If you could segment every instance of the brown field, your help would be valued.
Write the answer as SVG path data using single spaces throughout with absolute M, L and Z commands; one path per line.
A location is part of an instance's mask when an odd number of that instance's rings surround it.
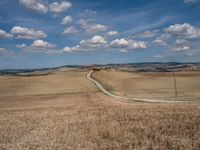
M 101 150 L 113 149 L 117 150 L 140 149 L 148 150 L 155 149 L 161 150 L 168 149 L 175 149 L 200 150 L 200 104 L 154 104 L 128 103 L 118 100 L 113 99 L 103 94 L 91 83 L 85 78 L 86 72 L 59 72 L 54 74 L 44 76 L 26 77 L 5 76 L 0 78 L 0 149 L 4 150 L 14 150 L 31 149 L 48 150 L 55 149 L 62 150 L 66 149 L 79 150 Z M 118 84 L 117 79 L 124 80 L 124 76 L 128 79 L 136 77 L 140 78 L 140 75 L 118 72 L 100 72 L 97 76 L 108 74 L 108 80 L 112 79 L 113 83 L 109 82 L 109 85 Z M 151 75 L 141 75 L 145 77 Z
M 114 93 L 132 98 L 154 98 L 170 100 L 195 100 L 199 101 L 200 99 L 200 72 L 177 72 L 176 75 L 178 97 L 175 97 L 174 85 L 174 81 L 173 74 L 171 73 L 135 73 L 131 72 L 113 71 L 100 71 L 95 73 L 94 72 L 93 77 L 103 84 L 105 88 Z
M 50 94 L 56 94 L 84 92 L 92 91 L 96 91 L 96 89 L 90 84 L 86 78 L 83 78 L 86 76 L 87 72 L 69 71 L 65 71 L 67 72 L 57 72 L 53 74 L 37 76 L 0 76 L 0 95 L 3 96 L 16 96 L 29 95 Z

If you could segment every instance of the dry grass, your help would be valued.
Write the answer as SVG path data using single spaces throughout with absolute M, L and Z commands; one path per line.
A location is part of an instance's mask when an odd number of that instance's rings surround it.
M 158 98 L 172 100 L 178 99 L 181 100 L 200 100 L 200 72 L 182 72 L 176 73 L 177 86 L 178 90 L 178 97 L 175 97 L 174 88 L 174 83 L 173 74 L 171 73 L 139 73 L 115 71 L 99 71 L 101 72 L 97 72 L 92 76 L 94 77 L 98 80 L 109 90 L 120 95 L 127 96 L 127 97 L 146 98 Z
M 29 149 L 48 150 L 55 149 L 62 150 L 66 149 L 77 150 L 105 150 L 109 149 L 122 150 L 134 149 L 138 150 L 145 149 L 156 149 L 160 150 L 169 149 L 175 149 L 200 150 L 200 105 L 196 104 L 155 104 L 125 103 L 111 98 L 97 92 L 88 92 L 96 90 L 93 84 L 85 81 L 84 73 L 78 72 L 71 75 L 66 72 L 66 77 L 60 79 L 65 83 L 60 87 L 56 86 L 62 81 L 51 81 L 50 76 L 53 80 L 53 75 L 49 76 L 39 76 L 37 80 L 33 77 L 35 80 L 31 80 L 26 77 L 19 82 L 27 84 L 19 84 L 17 80 L 4 82 L 4 86 L 9 90 L 9 83 L 11 89 L 21 96 L 8 95 L 0 96 L 0 149 L 5 150 L 16 150 Z M 65 88 L 65 93 L 57 94 L 35 95 L 31 95 L 21 92 L 21 90 L 29 91 L 23 85 L 30 84 L 31 88 L 36 83 L 40 85 L 39 81 L 45 87 L 42 94 L 50 92 L 56 87 L 61 91 Z M 12 87 L 12 83 L 20 85 L 19 90 Z M 54 87 L 48 87 L 49 83 L 55 82 Z M 77 93 L 73 93 L 69 94 L 73 88 Z M 33 92 L 38 93 L 37 88 Z M 80 93 L 84 88 L 85 92 Z M 59 77 L 56 73 L 54 77 Z M 72 83 L 72 78 L 75 83 Z M 78 83 L 81 81 L 82 85 Z M 34 86 L 38 88 L 41 86 Z
M 85 149 L 89 150 L 100 149 L 169 149 L 177 149 L 198 150 L 200 147 L 200 105 L 155 105 L 139 104 L 131 105 L 113 101 L 106 96 L 104 96 L 99 93 L 84 93 L 82 94 L 76 94 L 36 96 L 10 97 L 0 98 L 0 149 L 18 150 L 25 149 L 39 149 L 43 150 L 58 149 Z M 13 105 L 14 101 L 18 105 Z
M 48 94 L 52 94 L 71 93 L 82 92 L 91 91 L 95 91 L 96 89 L 88 82 L 86 78 L 84 78 L 87 72 L 65 71 L 67 72 L 58 72 L 54 74 L 52 74 L 41 76 L 28 76 L 30 77 L 24 76 L 0 76 L 0 94 L 1 96 L 22 95 L 29 95 Z

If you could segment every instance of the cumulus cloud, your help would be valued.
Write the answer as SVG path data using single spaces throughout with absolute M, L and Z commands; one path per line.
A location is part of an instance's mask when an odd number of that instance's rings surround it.
M 107 37 L 108 36 L 112 37 L 118 35 L 118 32 L 116 31 L 110 31 L 107 33 Z
M 69 53 L 73 52 L 70 47 L 67 47 L 67 46 L 63 48 L 63 52 Z
M 70 2 L 66 1 L 61 1 L 63 2 L 58 3 L 60 2 L 54 2 L 51 4 L 50 4 L 49 8 L 50 6 L 50 12 L 57 14 L 69 9 L 72 5 Z
M 32 47 L 39 48 L 53 48 L 57 47 L 53 44 L 42 40 L 37 40 L 32 43 Z
M 71 53 L 80 51 L 84 51 L 84 49 L 81 49 L 79 45 L 78 45 L 74 47 L 67 47 L 69 46 L 64 47 L 62 51 L 66 53 Z
M 114 49 L 119 51 L 126 52 L 130 50 L 140 49 L 144 49 L 147 48 L 147 43 L 143 41 L 138 41 L 122 39 L 118 39 L 114 40 L 109 43 L 105 40 L 105 38 L 99 35 L 96 35 L 91 38 L 92 39 L 85 40 L 81 40 L 79 44 L 73 47 L 69 47 L 67 46 L 61 51 L 66 52 L 70 52 L 68 53 L 77 52 L 92 51 L 96 50 L 105 49 Z
M 21 49 L 25 52 L 36 52 L 51 53 L 59 53 L 59 50 L 57 50 L 56 45 L 49 42 L 44 41 L 39 39 L 40 40 L 37 40 L 33 41 L 31 45 L 21 44 L 16 45 L 17 48 Z
M 15 38 L 20 39 L 35 39 L 44 38 L 48 36 L 43 32 L 43 31 L 31 29 L 23 27 L 17 26 L 16 26 L 11 29 L 11 33 L 13 34 Z
M 7 39 L 8 38 L 9 39 L 13 37 L 13 35 L 4 31 L 0 29 L 0 39 Z
M 121 48 L 129 46 L 129 41 L 128 41 L 125 39 L 116 39 L 111 42 L 111 46 L 117 48 Z
M 105 25 L 104 25 L 96 23 L 90 23 L 84 19 L 80 19 L 78 22 L 79 26 L 80 24 L 80 28 L 81 28 L 86 32 L 92 34 L 94 34 L 105 31 L 109 28 Z
M 96 35 L 95 36 L 88 40 L 81 40 L 80 45 L 95 45 L 106 44 L 107 42 L 102 36 Z
M 80 45 L 73 46 L 75 47 L 70 47 L 66 46 L 63 50 L 63 52 L 72 52 L 87 51 L 92 51 L 96 50 L 100 48 L 102 48 L 106 46 L 107 42 L 102 36 L 96 35 L 90 39 L 86 40 L 81 40 L 79 44 Z
M 65 16 L 62 20 L 62 24 L 71 24 L 73 19 L 72 18 L 71 16 Z
M 93 50 L 104 47 L 107 42 L 102 36 L 96 35 L 90 39 L 86 40 L 81 40 L 79 45 L 82 50 L 87 50 L 85 51 L 89 50 L 87 51 Z
M 147 48 L 147 46 L 146 42 L 142 41 L 128 40 L 121 38 L 123 39 L 116 39 L 110 42 L 110 46 L 113 48 L 119 48 L 123 50 L 124 51 L 139 49 L 143 49 Z
M 46 13 L 48 10 L 48 5 L 43 2 L 43 0 L 19 0 L 20 4 L 29 9 L 42 13 Z
M 77 33 L 79 31 L 74 27 L 72 26 L 64 30 L 63 34 L 65 35 Z
M 168 35 L 173 36 L 177 38 L 186 39 L 195 39 L 200 38 L 200 28 L 197 28 L 187 23 L 183 23 L 185 24 L 178 24 L 172 25 L 165 29 L 165 31 Z

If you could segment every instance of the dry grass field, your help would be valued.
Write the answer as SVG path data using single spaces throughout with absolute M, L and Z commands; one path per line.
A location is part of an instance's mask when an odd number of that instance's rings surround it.
M 17 77 L 13 76 L 7 77 L 0 77 L 0 149 L 5 150 L 21 150 L 25 149 L 52 150 L 56 149 L 61 150 L 67 149 L 76 150 L 125 150 L 134 149 L 138 150 L 155 149 L 159 150 L 172 149 L 200 150 L 200 104 L 154 104 L 128 103 L 118 100 L 113 99 L 97 91 L 96 87 L 85 78 L 86 72 L 63 72 L 50 75 L 33 77 Z M 116 74 L 115 79 L 121 77 L 122 79 L 125 77 Z
M 176 75 L 177 87 L 178 93 L 178 97 L 175 97 L 174 85 L 174 81 L 173 74 L 169 72 L 170 73 L 135 73 L 131 72 L 113 71 L 101 71 L 93 73 L 93 77 L 96 79 L 104 85 L 104 87 L 114 93 L 124 96 L 135 98 L 154 98 L 172 100 L 200 100 L 200 72 L 177 72 Z
M 0 76 L 0 95 L 3 96 L 16 96 L 29 95 L 50 94 L 55 94 L 84 92 L 89 91 L 93 91 L 97 90 L 92 86 L 91 85 L 85 77 L 87 73 L 86 71 L 80 72 L 82 71 L 66 71 L 62 72 L 57 72 L 53 74 L 37 76 Z

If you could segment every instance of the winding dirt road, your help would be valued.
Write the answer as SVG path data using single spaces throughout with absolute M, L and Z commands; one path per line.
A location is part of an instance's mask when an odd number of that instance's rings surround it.
M 92 75 L 94 71 L 92 70 L 91 69 L 87 75 L 87 79 L 94 83 L 103 93 L 111 97 L 119 99 L 123 99 L 129 101 L 139 102 L 154 103 L 183 103 L 183 101 L 170 101 L 164 100 L 152 99 L 148 99 L 132 98 L 124 97 L 114 94 L 107 90 L 97 81 L 90 76 Z

